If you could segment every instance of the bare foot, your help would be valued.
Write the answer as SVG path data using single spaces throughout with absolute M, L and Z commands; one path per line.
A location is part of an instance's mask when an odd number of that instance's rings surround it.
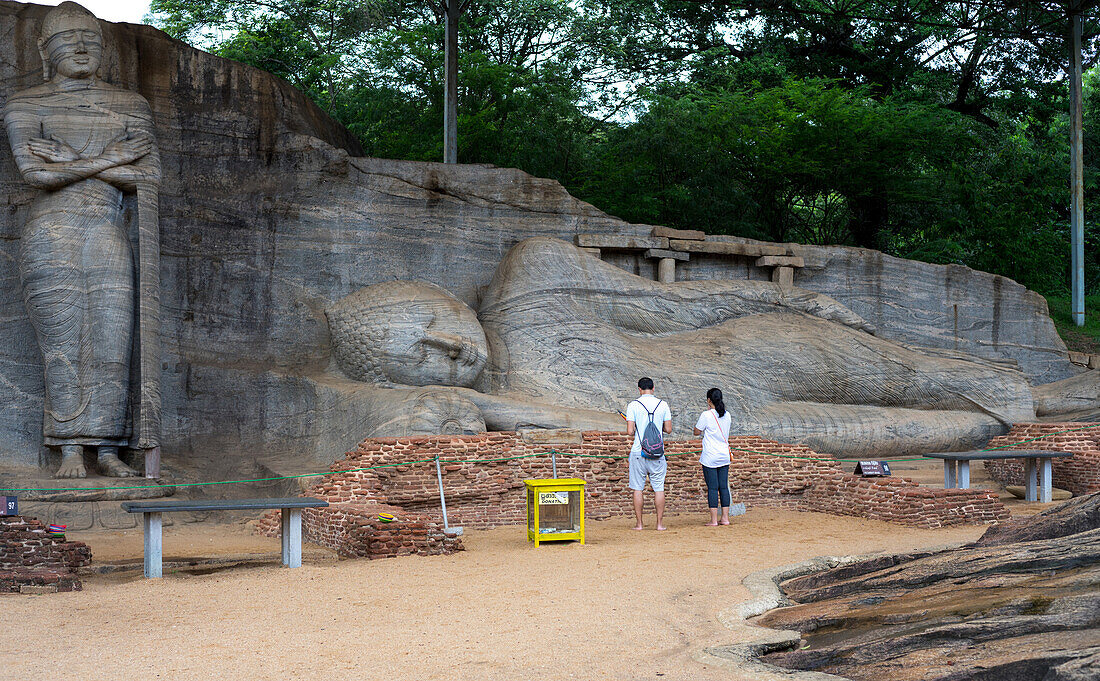
M 666 527 L 662 525 L 658 525 L 656 529 L 659 531 L 663 531 L 667 529 Z
M 720 521 L 721 526 L 722 525 L 730 525 L 730 521 L 728 519 L 724 519 Z
M 98 467 L 101 474 L 110 477 L 137 477 L 139 473 L 121 461 L 116 454 L 101 454 L 98 457 Z
M 83 454 L 79 453 L 64 453 L 61 464 L 55 476 L 57 478 L 66 479 L 85 478 L 87 474 L 83 461 Z
M 634 530 L 644 530 L 644 526 L 640 525 L 638 525 L 632 528 Z
M 708 522 L 710 523 L 705 523 L 704 527 L 717 527 L 719 523 L 715 522 Z

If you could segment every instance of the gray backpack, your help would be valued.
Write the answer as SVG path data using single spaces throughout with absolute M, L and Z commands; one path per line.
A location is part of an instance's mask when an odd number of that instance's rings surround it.
M 660 408 L 661 400 L 653 411 L 648 411 L 640 400 L 634 400 L 639 403 L 650 417 L 649 422 L 643 431 L 640 438 L 641 448 L 641 453 L 644 458 L 656 460 L 660 459 L 665 456 L 665 451 L 662 432 L 656 425 L 654 419 L 655 412 Z

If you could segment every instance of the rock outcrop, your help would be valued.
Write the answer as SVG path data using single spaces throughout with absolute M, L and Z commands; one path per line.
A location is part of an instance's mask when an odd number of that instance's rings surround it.
M 480 293 L 507 250 L 528 237 L 549 236 L 571 241 L 580 233 L 649 237 L 653 226 L 627 224 L 569 195 L 558 183 L 509 169 L 362 158 L 355 138 L 288 84 L 262 71 L 203 53 L 148 27 L 105 23 L 104 79 L 147 98 L 155 120 L 163 174 L 160 197 L 162 285 L 163 445 L 166 470 L 188 477 L 196 470 L 206 479 L 232 474 L 256 459 L 282 473 L 317 468 L 361 439 L 362 405 L 350 404 L 347 398 L 361 389 L 327 370 L 333 357 L 324 309 L 358 289 L 394 279 L 418 279 L 439 285 L 477 311 Z M 915 263 L 856 249 L 791 246 L 805 262 L 793 284 L 834 297 L 873 324 L 884 338 L 1015 363 L 1036 384 L 1074 375 L 1041 297 L 1006 279 L 968 269 Z M 33 198 L 6 151 L 0 161 L 0 190 L 9 209 L 0 216 L 0 381 L 7 399 L 0 401 L 0 463 L 36 468 L 42 461 L 42 364 L 24 308 L 15 261 L 27 208 Z M 47 7 L 0 1 L 0 100 L 41 81 L 41 65 L 35 41 Z M 752 258 L 695 252 L 680 267 L 679 279 L 764 279 L 769 275 Z M 610 248 L 604 257 L 627 270 L 656 277 L 655 260 Z
M 773 611 L 758 620 L 767 627 L 801 630 L 805 639 L 802 650 L 766 655 L 765 661 L 785 667 L 829 673 L 856 680 L 927 681 L 1042 681 L 1095 679 L 1100 668 L 1100 493 L 1072 501 L 1036 516 L 990 528 L 982 539 L 972 545 L 944 552 L 879 558 L 788 581 L 781 587 L 797 605 Z

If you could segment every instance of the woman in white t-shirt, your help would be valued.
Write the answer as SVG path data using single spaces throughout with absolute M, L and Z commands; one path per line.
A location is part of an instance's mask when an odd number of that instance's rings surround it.
M 701 414 L 694 428 L 695 436 L 702 435 L 702 450 L 700 458 L 706 483 L 711 519 L 707 526 L 729 525 L 730 494 L 728 483 L 728 472 L 731 459 L 728 439 L 731 425 L 731 417 L 724 405 L 722 391 L 716 387 L 707 391 L 707 404 L 709 409 Z M 721 520 L 718 515 L 718 506 L 721 505 Z

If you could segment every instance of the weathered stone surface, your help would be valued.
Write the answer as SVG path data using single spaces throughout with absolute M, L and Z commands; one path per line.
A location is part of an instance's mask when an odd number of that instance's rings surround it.
M 763 256 L 755 261 L 756 266 L 761 267 L 793 267 L 800 268 L 804 267 L 805 263 L 803 258 L 798 256 Z
M 380 385 L 442 385 L 472 387 L 477 383 L 488 357 L 488 344 L 475 312 L 464 303 L 433 283 L 396 281 L 372 285 L 353 293 L 326 310 L 332 340 L 333 354 L 343 373 L 350 378 Z
M 773 611 L 759 620 L 764 626 L 802 630 L 806 644 L 800 650 L 765 656 L 766 661 L 788 667 L 832 673 L 855 680 L 928 681 L 998 680 L 1043 681 L 1080 678 L 1096 668 L 1100 637 L 1100 519 L 1096 514 L 1100 494 L 1074 501 L 1033 518 L 1019 520 L 1006 529 L 995 525 L 977 544 L 941 553 L 878 559 L 792 580 L 783 585 L 784 592 L 800 605 Z
M 646 258 L 662 259 L 671 258 L 680 261 L 688 261 L 690 258 L 690 254 L 680 251 L 676 251 L 665 249 L 648 249 L 644 254 Z
M 633 397 L 633 373 L 650 375 L 672 405 L 690 405 L 713 384 L 726 388 L 736 434 L 770 434 L 785 442 L 811 443 L 823 451 L 911 453 L 926 447 L 982 442 L 1004 423 L 1032 417 L 1029 386 L 1017 371 L 960 356 L 927 355 L 872 336 L 863 321 L 828 298 L 788 286 L 746 281 L 659 283 L 631 275 L 560 240 L 537 238 L 518 243 L 506 256 L 482 296 L 479 316 L 435 285 L 400 281 L 368 286 L 329 310 L 335 356 L 345 374 L 373 385 L 353 399 L 384 399 L 385 388 L 423 386 L 452 394 L 479 412 L 487 427 L 509 429 L 523 425 L 601 428 L 613 410 Z M 394 435 L 381 410 L 364 410 L 359 428 L 377 435 Z M 430 425 L 448 420 L 431 413 L 432 404 L 407 405 L 399 414 L 421 414 Z M 674 425 L 685 430 L 695 421 L 691 408 L 674 410 Z M 857 378 L 848 370 L 853 361 L 862 368 Z
M 676 282 L 676 259 L 670 258 L 664 258 L 659 261 L 657 281 L 668 284 Z
M 242 201 L 233 189 L 258 173 L 243 171 L 240 161 L 246 156 L 251 164 L 260 156 L 248 150 L 276 143 L 277 130 L 315 128 L 314 135 L 356 148 L 350 135 L 336 127 L 327 131 L 316 125 L 326 119 L 307 99 L 286 84 L 242 66 L 206 55 L 147 27 L 101 24 L 105 33 L 100 74 L 113 88 L 136 91 L 132 99 L 149 101 L 170 189 L 162 201 L 182 207 L 202 209 L 191 197 L 196 196 L 225 205 Z M 0 457 L 12 463 L 37 464 L 42 437 L 44 393 L 42 357 L 23 304 L 17 263 L 22 233 L 40 192 L 25 184 L 11 156 L 6 153 L 0 167 L 0 188 L 10 209 L 0 220 L 0 260 L 10 266 L 0 267 L 0 319 L 0 384 L 11 399 L 0 400 Z M 7 104 L 13 92 L 40 87 L 44 78 L 36 44 L 43 16 L 52 8 L 0 2 L 0 26 L 6 39 L 0 44 L 0 96 Z M 179 236 L 183 231 L 179 215 L 170 215 L 164 227 Z M 167 286 L 186 291 L 187 286 L 177 286 L 170 265 L 165 265 Z M 205 172 L 183 172 L 184 166 L 197 168 L 205 163 Z M 166 336 L 180 337 L 174 324 L 170 324 Z M 138 227 L 127 220 L 132 240 Z M 193 314 L 174 306 L 173 315 Z M 7 150 L 10 139 L 0 143 Z M 193 235 L 183 234 L 185 242 Z
M 571 197 L 556 183 L 513 170 L 348 157 L 361 151 L 351 136 L 284 82 L 249 67 L 201 53 L 149 27 L 105 24 L 103 79 L 147 98 L 156 121 L 163 171 L 161 191 L 165 460 L 201 456 L 209 449 L 227 452 L 207 474 L 216 476 L 227 459 L 261 450 L 274 460 L 297 451 L 302 465 L 321 465 L 365 435 L 324 397 L 331 389 L 303 376 L 322 371 L 330 361 L 330 342 L 324 308 L 365 285 L 414 276 L 432 279 L 471 305 L 508 248 L 519 239 L 544 233 L 571 239 L 576 232 L 646 235 Z M 17 268 L 0 266 L 0 384 L 14 399 L 0 401 L 0 459 L 34 467 L 40 459 L 43 400 L 42 362 L 22 301 Z M 8 38 L 0 46 L 0 96 L 41 83 L 41 67 L 35 42 L 45 7 L 0 2 L 0 28 Z M 37 191 L 27 188 L 8 155 L 0 167 L 0 187 L 11 210 L 0 216 L 0 261 L 16 263 L 22 225 Z
M 24 300 L 44 363 L 44 442 L 63 451 L 58 478 L 84 478 L 83 446 L 98 448 L 100 472 L 115 477 L 132 477 L 138 473 L 119 460 L 118 447 L 131 444 L 145 448 L 159 445 L 159 348 L 156 342 L 159 314 L 159 234 L 156 196 L 160 173 L 153 118 L 146 99 L 101 81 L 96 75 L 103 54 L 103 34 L 95 17 L 81 6 L 67 1 L 44 17 L 40 38 L 48 82 L 12 93 L 3 110 L 3 119 L 14 159 L 22 178 L 38 192 L 30 205 L 21 234 L 18 265 Z M 137 217 L 143 285 L 137 286 L 125 211 L 121 210 L 124 195 L 137 193 Z M 136 365 L 148 369 L 131 401 L 131 347 L 136 311 L 141 334 Z M 133 420 L 141 432 L 132 443 L 128 407 L 132 400 L 139 412 Z M 139 290 L 139 310 L 135 310 L 135 290 Z
M 777 267 L 773 269 L 771 280 L 782 287 L 789 288 L 794 285 L 794 270 L 790 267 Z
M 578 234 L 575 238 L 576 245 L 582 247 L 606 249 L 667 249 L 669 245 L 669 239 L 661 237 L 646 237 L 628 236 L 613 234 Z
M 1092 494 L 1073 499 L 1056 507 L 1031 517 L 1019 518 L 989 528 L 975 544 L 979 546 L 992 546 L 1020 542 L 1050 539 L 1082 533 L 1100 527 L 1100 494 Z
M 669 248 L 695 253 L 705 253 L 725 255 L 737 255 L 750 257 L 773 256 L 780 256 L 788 252 L 786 247 L 759 243 L 749 243 L 714 241 L 696 241 L 676 239 L 670 239 Z
M 880 336 L 923 347 L 957 350 L 993 360 L 1013 359 L 1035 386 L 1075 375 L 1083 370 L 1068 362 L 1067 351 L 1048 316 L 1045 298 L 1010 280 L 957 265 L 935 265 L 896 258 L 872 250 L 846 247 L 788 244 L 792 255 L 804 258 L 805 267 L 798 272 L 798 286 L 827 293 L 875 324 Z M 699 253 L 677 268 L 680 281 L 731 278 L 768 280 L 769 273 L 739 259 Z M 615 262 L 630 270 L 639 264 Z
M 656 237 L 665 237 L 670 239 L 693 240 L 705 240 L 706 234 L 702 231 L 696 230 L 678 229 L 662 226 L 653 226 L 652 235 Z
M 1092 649 L 1091 653 L 1066 662 L 1051 669 L 1043 679 L 1043 681 L 1094 681 L 1100 677 L 1100 646 Z
M 792 255 L 804 257 L 807 267 L 798 272 L 798 286 L 830 295 L 875 325 L 881 336 L 925 347 L 958 350 L 990 359 L 1005 358 L 1014 359 L 1035 386 L 1072 376 L 1081 372 L 1067 361 L 1065 346 L 1050 322 L 1045 298 L 1004 277 L 981 272 L 959 265 L 933 265 L 892 257 L 876 251 L 848 247 L 792 245 Z
M 150 479 L 139 482 L 123 482 L 107 477 L 97 476 L 67 480 L 61 483 L 44 471 L 38 476 L 29 475 L 26 469 L 0 468 L 0 478 L 5 486 L 19 491 L 10 493 L 18 495 L 21 508 L 25 506 L 24 502 L 82 502 L 115 501 L 158 498 L 174 495 L 175 488 L 161 480 Z
M 1072 377 L 1032 388 L 1035 399 L 1037 415 L 1042 417 L 1069 414 L 1081 415 L 1097 411 L 1100 407 L 1100 371 L 1091 370 Z
M 630 275 L 607 263 L 588 258 L 563 241 L 542 238 L 523 241 L 507 254 L 483 295 L 479 315 L 490 344 L 487 392 L 599 412 L 619 407 L 633 397 L 633 374 L 650 376 L 673 407 L 674 428 L 689 429 L 697 414 L 690 408 L 711 385 L 723 387 L 737 434 L 769 434 L 780 441 L 810 444 L 819 451 L 903 453 L 920 450 L 935 441 L 954 446 L 963 441 L 979 442 L 1003 424 L 1032 414 L 1030 391 L 1021 374 L 980 360 L 924 354 L 870 335 L 863 321 L 829 299 L 801 289 L 748 281 L 715 281 L 662 284 Z M 857 378 L 849 369 L 854 364 L 862 368 Z

